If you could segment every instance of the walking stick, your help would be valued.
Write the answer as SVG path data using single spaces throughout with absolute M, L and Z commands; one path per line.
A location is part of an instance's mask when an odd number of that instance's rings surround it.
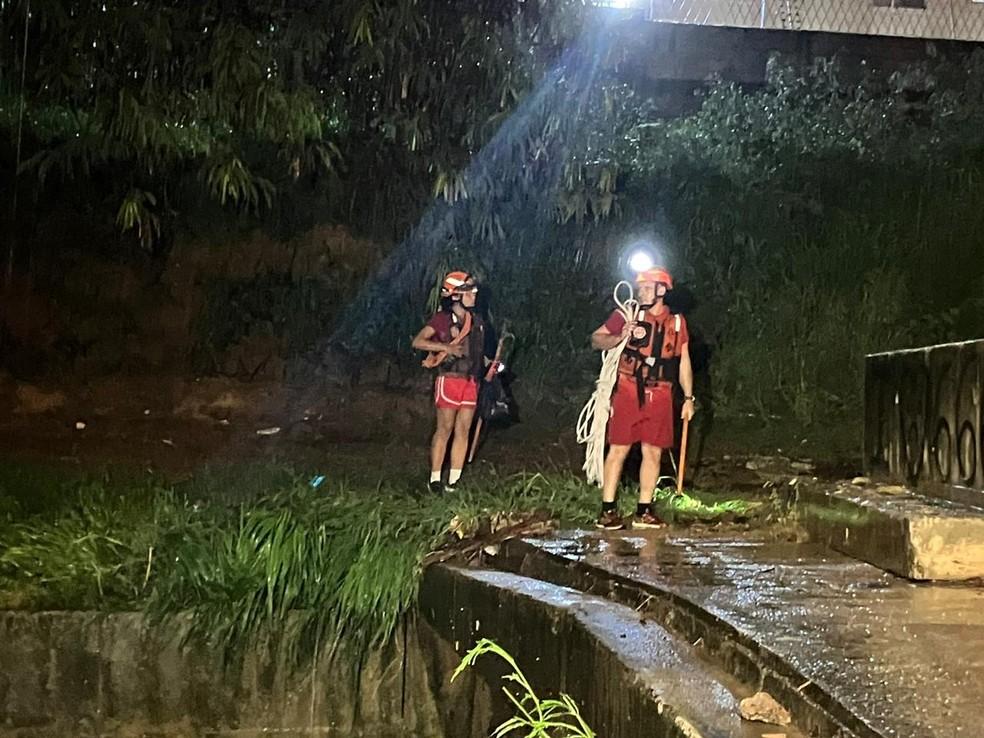
M 677 494 L 680 495 L 683 491 L 684 476 L 685 470 L 687 445 L 688 441 L 689 420 L 684 418 L 680 448 L 680 461 L 678 470 L 677 489 Z
M 477 420 L 470 447 L 467 463 L 472 464 L 478 445 L 481 433 L 483 421 L 482 417 L 480 415 Z

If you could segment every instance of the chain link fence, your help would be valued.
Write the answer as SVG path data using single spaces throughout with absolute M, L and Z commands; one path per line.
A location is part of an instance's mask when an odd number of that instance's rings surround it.
M 794 30 L 970 41 L 984 41 L 984 0 L 600 0 L 597 5 L 642 12 L 648 20 L 659 22 L 781 30 Z

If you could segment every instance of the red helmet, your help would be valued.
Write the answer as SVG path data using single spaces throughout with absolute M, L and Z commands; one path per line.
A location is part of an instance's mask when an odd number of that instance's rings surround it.
M 672 275 L 663 267 L 654 267 L 638 273 L 636 280 L 637 284 L 649 282 L 655 283 L 660 282 L 664 283 L 668 289 L 673 289 L 673 284 Z
M 469 273 L 462 271 L 452 271 L 446 275 L 441 287 L 442 296 L 446 297 L 455 293 L 459 293 L 469 291 L 475 287 L 475 281 Z

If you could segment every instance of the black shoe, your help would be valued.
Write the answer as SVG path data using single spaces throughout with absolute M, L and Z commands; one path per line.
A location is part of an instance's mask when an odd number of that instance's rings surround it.
M 448 483 L 443 486 L 443 490 L 446 494 L 450 494 L 456 491 L 458 483 Z
M 440 481 L 431 481 L 428 485 L 428 489 L 430 493 L 435 494 L 440 494 L 445 489 Z

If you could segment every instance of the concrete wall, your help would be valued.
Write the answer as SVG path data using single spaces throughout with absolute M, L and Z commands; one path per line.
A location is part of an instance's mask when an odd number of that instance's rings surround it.
M 180 648 L 182 627 L 149 626 L 140 614 L 71 612 L 36 613 L 0 612 L 0 738 L 40 738 L 72 736 L 209 736 L 310 735 L 449 738 L 471 736 L 489 724 L 489 689 L 470 675 L 450 686 L 447 681 L 459 658 L 425 623 L 416 624 L 387 647 L 368 656 L 360 679 L 356 681 L 353 658 L 341 658 L 332 663 L 323 658 L 294 674 L 261 647 L 247 655 L 241 674 L 223 672 L 218 654 L 199 648 Z
M 865 462 L 870 471 L 887 473 L 897 479 L 969 501 L 984 503 L 984 417 L 981 400 L 984 389 L 984 340 L 870 355 L 866 360 L 865 397 Z

